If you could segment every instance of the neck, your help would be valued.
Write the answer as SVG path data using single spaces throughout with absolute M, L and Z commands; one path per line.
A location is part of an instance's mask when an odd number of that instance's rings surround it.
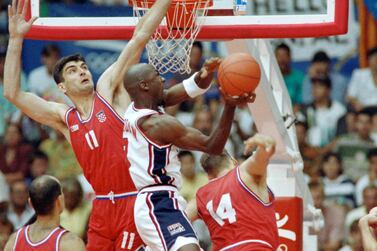
M 53 229 L 59 226 L 60 224 L 60 216 L 61 215 L 53 213 L 55 214 L 49 215 L 38 216 L 36 222 L 32 225 L 36 228 L 43 230 L 43 229 L 47 230 L 49 229 Z
M 144 108 L 153 110 L 157 111 L 158 109 L 158 104 L 149 97 L 143 97 L 145 98 L 135 99 L 134 102 L 135 108 L 139 108 L 140 109 Z
M 89 95 L 82 96 L 70 97 L 76 108 L 79 112 L 82 118 L 85 119 L 89 117 L 92 110 L 93 102 L 95 93 L 93 90 L 93 93 Z
M 314 102 L 315 107 L 318 108 L 324 107 L 328 107 L 330 103 L 330 101 L 327 97 L 325 98 L 319 99 Z

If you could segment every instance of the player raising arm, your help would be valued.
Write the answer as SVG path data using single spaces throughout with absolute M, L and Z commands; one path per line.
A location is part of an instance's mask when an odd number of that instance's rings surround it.
M 13 0 L 12 5 L 8 6 L 9 26 L 9 43 L 6 57 L 4 73 L 4 96 L 17 106 L 25 114 L 38 122 L 52 127 L 61 132 L 71 144 L 76 156 L 86 178 L 92 186 L 96 194 L 89 224 L 87 250 L 112 250 L 125 248 L 136 251 L 142 244 L 134 224 L 133 210 L 136 193 L 136 189 L 128 173 L 129 162 L 124 159 L 125 154 L 122 147 L 123 115 L 130 101 L 129 96 L 122 86 L 123 75 L 131 65 L 138 61 L 143 50 L 150 37 L 163 18 L 172 0 L 158 0 L 137 25 L 132 38 L 124 49 L 115 63 L 101 75 L 95 91 L 91 73 L 83 57 L 79 55 L 70 55 L 59 60 L 55 67 L 54 78 L 59 89 L 71 99 L 74 107 L 47 101 L 29 92 L 25 92 L 20 89 L 21 55 L 24 36 L 30 29 L 35 18 L 25 22 L 26 7 L 29 1 L 19 1 Z M 189 97 L 203 93 L 209 85 L 212 78 L 212 65 L 217 65 L 216 60 L 207 62 L 201 72 L 195 75 L 184 83 L 163 92 L 163 99 L 165 104 L 175 104 Z
M 376 251 L 377 249 L 376 228 L 377 230 L 377 207 L 375 207 L 366 215 L 362 217 L 359 221 L 359 227 L 362 235 L 363 247 L 365 251 Z
M 269 160 L 275 151 L 275 143 L 273 139 L 264 135 L 258 134 L 245 141 L 245 153 L 250 153 L 255 146 L 257 151 L 240 165 L 235 167 L 235 163 L 226 154 L 218 155 L 214 155 L 202 154 L 201 163 L 208 176 L 211 181 L 206 185 L 199 189 L 196 196 L 196 200 L 189 204 L 187 211 L 188 217 L 192 220 L 196 220 L 200 216 L 209 228 L 214 250 L 226 250 L 231 249 L 244 251 L 275 251 L 278 247 L 278 234 L 273 204 L 274 200 L 274 195 L 268 187 L 266 180 Z

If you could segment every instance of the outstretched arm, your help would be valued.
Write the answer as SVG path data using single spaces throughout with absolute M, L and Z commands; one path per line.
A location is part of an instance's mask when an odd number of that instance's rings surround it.
M 271 137 L 260 134 L 256 134 L 256 135 L 252 137 L 245 141 L 245 153 L 250 153 L 254 147 L 257 147 L 256 152 L 250 157 L 241 164 L 240 167 L 243 176 L 245 176 L 243 180 L 252 180 L 247 178 L 251 176 L 255 181 L 260 181 L 265 182 L 266 178 L 267 168 L 269 161 L 270 157 L 275 153 L 275 147 L 276 143 Z
M 221 62 L 220 58 L 214 57 L 216 58 L 211 58 L 205 61 L 200 71 L 194 74 L 193 76 L 179 84 L 175 85 L 167 90 L 164 91 L 164 97 L 165 105 L 169 106 L 178 104 L 187 99 L 192 98 L 204 93 L 209 87 L 212 81 L 214 73 L 218 68 Z
M 48 102 L 31 93 L 25 92 L 20 89 L 21 63 L 21 55 L 24 36 L 29 30 L 36 18 L 33 18 L 26 22 L 25 20 L 26 7 L 30 1 L 26 0 L 24 6 L 21 5 L 23 1 L 19 1 L 16 5 L 16 0 L 12 0 L 12 5 L 8 5 L 9 31 L 9 41 L 4 68 L 4 96 L 24 113 L 28 116 L 40 123 L 60 129 L 63 124 L 64 118 L 64 114 L 68 107 L 65 105 L 52 102 Z
M 373 213 L 372 212 L 362 217 L 359 222 L 359 226 L 362 236 L 363 247 L 365 251 L 376 251 L 377 249 L 377 241 L 374 236 L 373 229 L 377 227 L 377 216 Z
M 173 0 L 157 0 L 153 5 L 140 20 L 136 26 L 133 36 L 121 53 L 116 62 L 108 68 L 98 81 L 97 89 L 99 93 L 110 101 L 113 97 L 114 93 L 117 89 L 122 87 L 123 79 L 126 72 L 128 71 L 129 67 L 139 62 L 140 58 L 145 47 L 149 40 L 164 17 L 172 1 Z

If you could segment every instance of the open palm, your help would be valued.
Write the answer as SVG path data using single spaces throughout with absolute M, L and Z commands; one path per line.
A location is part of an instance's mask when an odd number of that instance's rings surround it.
M 18 0 L 12 0 L 12 5 L 8 5 L 8 12 L 9 28 L 9 32 L 10 36 L 17 37 L 23 37 L 30 29 L 33 23 L 37 18 L 35 17 L 32 18 L 28 21 L 25 20 L 25 16 L 27 7 L 29 2 L 29 0 L 25 0 L 24 5 L 23 5 L 21 0 L 17 1 Z

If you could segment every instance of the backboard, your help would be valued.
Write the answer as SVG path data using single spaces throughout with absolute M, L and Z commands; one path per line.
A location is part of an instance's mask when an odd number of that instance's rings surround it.
M 347 32 L 348 18 L 348 0 L 279 0 L 247 0 L 246 11 L 243 15 L 234 15 L 237 5 L 231 0 L 214 0 L 214 6 L 209 9 L 209 15 L 205 18 L 203 26 L 198 36 L 202 40 L 226 40 L 240 38 L 293 38 L 326 36 L 343 34 Z M 138 18 L 132 17 L 77 17 L 40 17 L 40 0 L 31 0 L 28 18 L 33 15 L 39 17 L 26 37 L 32 39 L 55 40 L 91 40 L 114 39 L 130 39 Z M 167 25 L 164 20 L 160 26 Z

